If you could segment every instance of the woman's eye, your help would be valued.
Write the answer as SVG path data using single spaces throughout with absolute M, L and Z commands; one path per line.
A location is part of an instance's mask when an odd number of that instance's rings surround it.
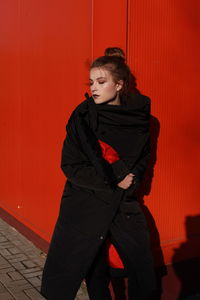
M 102 84 L 106 83 L 104 82 L 106 81 L 100 81 L 97 83 Z
M 89 84 L 87 85 L 92 86 L 93 84 L 93 82 L 89 82 Z

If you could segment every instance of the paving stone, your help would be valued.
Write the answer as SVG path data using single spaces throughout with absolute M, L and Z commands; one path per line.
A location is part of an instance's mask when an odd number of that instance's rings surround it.
M 11 265 L 16 269 L 20 271 L 26 269 L 24 265 L 22 264 L 24 263 L 19 262 L 15 262 L 13 263 L 12 261 Z
M 33 273 L 36 272 L 41 271 L 41 268 L 39 267 L 34 267 L 36 268 L 32 268 L 19 271 L 23 274 Z
M 10 289 L 10 293 L 13 295 L 15 300 L 30 300 L 30 299 L 23 291 L 19 291 L 15 288 L 11 288 L 13 289 Z
M 14 247 L 13 248 L 9 248 L 9 252 L 13 253 L 11 254 L 17 254 L 22 252 L 18 249 Z
M 0 253 L 0 264 L 5 263 L 7 263 L 7 261 Z
M 18 245 L 19 249 L 23 252 L 26 252 L 27 255 L 31 257 L 31 254 L 37 255 L 33 250 L 31 247 L 32 246 L 28 246 L 22 243 L 19 247 Z
M 12 257 L 8 258 L 8 260 L 11 264 L 12 263 L 23 261 L 27 259 L 27 258 L 28 257 L 23 254 L 18 255 L 20 256 L 15 255 L 17 256 L 12 255 Z
M 40 287 L 41 285 L 41 281 L 38 277 L 35 277 L 27 279 L 34 287 Z
M 39 257 L 40 257 L 42 252 L 38 252 L 37 250 L 37 252 L 31 249 L 32 250 L 27 250 L 26 253 L 29 257 L 30 258 L 32 258 L 30 259 L 34 261 L 34 259 L 39 259 Z
M 40 257 L 34 258 L 33 261 L 38 265 L 42 267 L 43 267 L 46 259 L 46 256 L 41 255 L 43 256 L 41 256 L 40 254 Z
M 0 299 L 3 300 L 10 300 L 17 299 L 13 297 L 9 292 L 6 291 L 1 293 L 0 291 Z
M 25 279 L 20 279 L 22 280 L 17 280 L 13 281 L 13 280 L 10 281 L 5 283 L 6 288 L 14 287 L 18 289 L 18 290 L 22 290 L 24 287 L 28 287 L 26 288 L 30 287 L 30 283 Z
M 8 248 L 13 246 L 12 243 L 8 242 L 4 243 L 0 243 L 0 249 Z
M 33 289 L 26 289 L 28 290 L 24 290 L 25 294 L 26 294 L 31 298 L 29 299 L 37 300 L 41 300 L 46 298 L 42 297 L 42 296 L 37 290 Z
M 6 249 L 0 249 L 0 254 L 4 256 L 8 256 L 12 254 Z
M 19 247 L 22 243 L 20 240 L 13 240 L 12 243 L 17 246 Z
M 8 275 L 14 280 L 18 280 L 23 279 L 23 277 L 19 272 L 15 271 L 13 272 L 8 272 Z
M 3 242 L 7 242 L 8 240 L 3 236 L 1 236 L 0 239 L 0 243 Z
M 76 296 L 75 300 L 89 300 L 89 298 L 87 292 L 86 286 L 82 283 L 81 287 L 78 292 Z
M 0 274 L 8 273 L 11 272 L 15 271 L 15 269 L 11 267 L 7 267 L 5 268 L 1 268 L 0 270 Z
M 8 226 L 5 222 L 0 219 L 0 300 L 40 300 L 45 299 L 41 296 L 40 291 L 42 274 L 42 270 L 46 259 L 46 254 L 36 247 L 29 241 L 12 227 Z M 83 282 L 80 289 L 77 294 L 76 300 L 89 300 L 85 283 Z
M 7 258 L 8 260 L 16 258 L 23 258 L 23 260 L 27 260 L 27 256 L 23 253 L 19 253 L 17 254 L 11 254 L 10 257 Z
M 12 281 L 10 277 L 6 274 L 0 274 L 0 282 L 4 284 L 5 285 L 11 282 Z
M 24 276 L 25 278 L 29 278 L 38 276 L 42 274 L 42 270 L 40 271 L 34 272 L 26 274 L 24 274 Z
M 3 284 L 1 282 L 0 284 L 0 293 L 5 291 L 6 290 Z
M 7 262 L 3 263 L 1 263 L 0 266 L 0 270 L 5 268 L 12 267 L 11 264 L 10 264 Z
M 36 266 L 36 264 L 30 260 L 27 260 L 23 261 L 23 264 L 28 268 L 32 268 Z

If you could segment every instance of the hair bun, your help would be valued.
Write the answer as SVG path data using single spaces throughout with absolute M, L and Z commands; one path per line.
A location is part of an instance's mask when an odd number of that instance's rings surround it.
M 108 47 L 110 48 L 106 48 L 104 52 L 104 55 L 107 56 L 111 56 L 120 57 L 124 62 L 125 60 L 125 55 L 124 51 L 120 48 L 116 47 Z

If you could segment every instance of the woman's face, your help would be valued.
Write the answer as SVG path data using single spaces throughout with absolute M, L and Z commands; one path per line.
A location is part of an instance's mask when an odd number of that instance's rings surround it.
M 118 92 L 122 87 L 123 82 L 121 80 L 117 83 L 114 82 L 111 73 L 107 70 L 103 68 L 92 68 L 90 72 L 90 87 L 93 99 L 96 104 L 100 104 L 104 103 L 111 104 L 120 104 L 120 100 L 119 97 Z

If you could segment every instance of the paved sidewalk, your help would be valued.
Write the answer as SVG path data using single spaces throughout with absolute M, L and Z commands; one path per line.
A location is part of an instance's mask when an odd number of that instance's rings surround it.
M 6 223 L 0 218 L 0 300 L 9 300 L 13 299 L 20 300 L 40 300 L 44 299 L 39 293 L 41 282 L 41 278 L 42 270 L 45 260 L 45 255 L 40 249 L 36 248 L 33 244 L 17 231 Z M 83 283 L 77 295 L 76 300 L 88 300 L 87 292 L 86 287 Z

